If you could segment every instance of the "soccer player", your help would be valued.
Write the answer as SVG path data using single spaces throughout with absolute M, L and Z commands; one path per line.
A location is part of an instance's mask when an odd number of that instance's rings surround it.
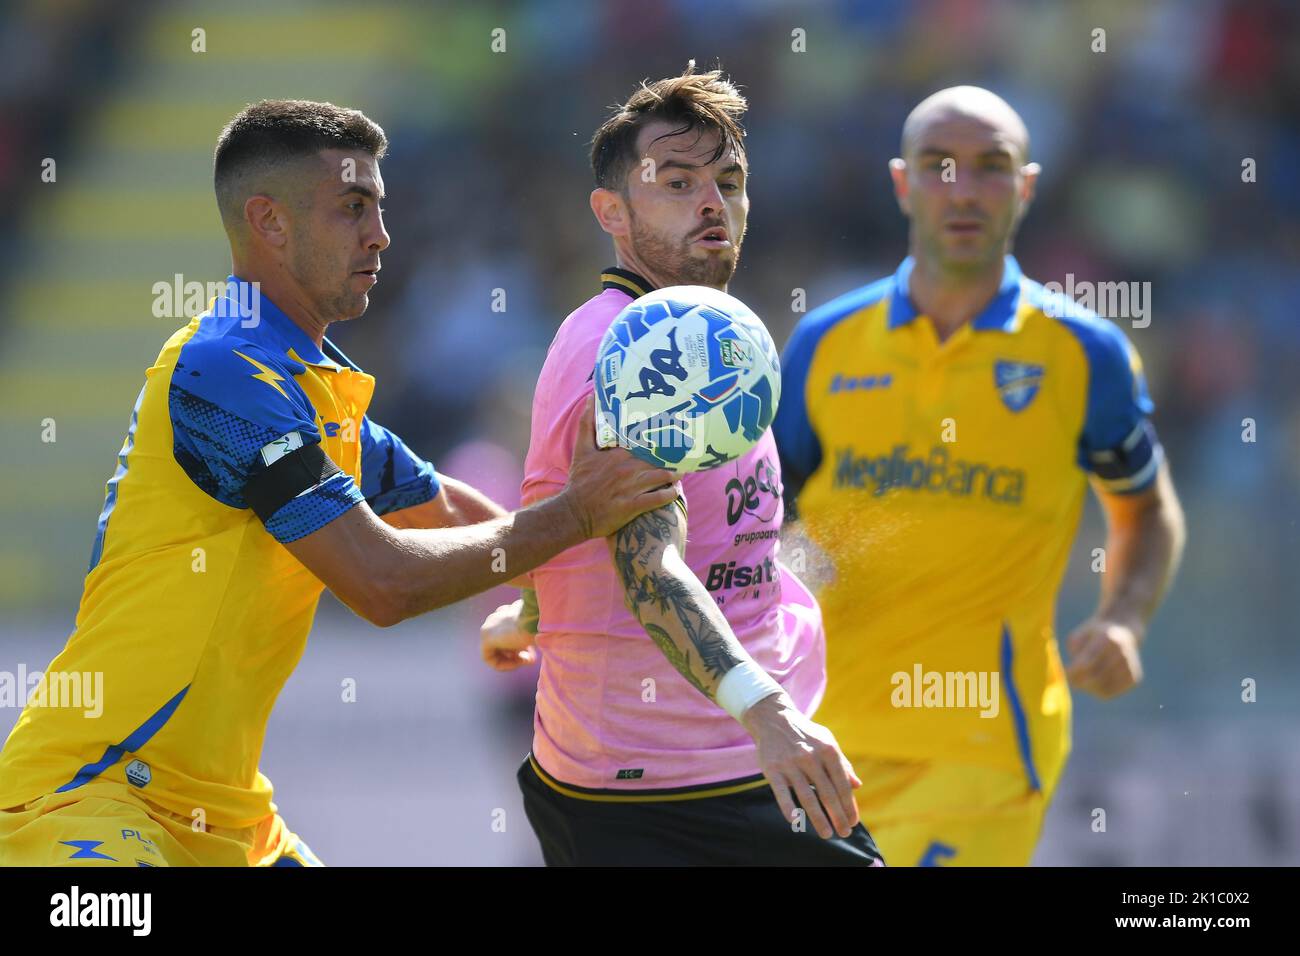
M 1027 865 L 1069 749 L 1070 703 L 1067 681 L 1104 699 L 1125 692 L 1142 679 L 1139 645 L 1178 563 L 1184 535 L 1180 506 L 1150 416 L 1152 409 L 1138 356 L 1117 326 L 1023 276 L 1009 250 L 1040 170 L 1028 160 L 1029 136 L 1021 119 L 1002 99 L 980 88 L 959 87 L 938 92 L 917 106 L 903 127 L 901 156 L 889 164 L 898 203 L 910 222 L 909 255 L 893 275 L 836 299 L 802 319 L 784 352 L 782 401 L 773 427 L 800 528 L 832 561 L 834 580 L 820 594 L 828 634 L 828 691 L 820 713 L 865 782 L 858 803 L 891 864 Z M 1054 605 L 1090 478 L 1109 525 L 1099 607 L 1065 642 L 1072 662 L 1063 670 L 1053 631 Z
M 753 449 L 733 463 L 682 478 L 683 495 L 690 507 L 690 544 L 685 503 L 669 504 L 632 521 L 607 539 L 570 549 L 533 573 L 541 625 L 522 599 L 484 622 L 484 657 L 500 670 L 533 659 L 531 621 L 541 653 L 533 751 L 518 773 L 527 814 L 549 865 L 822 864 L 881 865 L 880 855 L 858 819 L 851 792 L 857 781 L 830 734 L 808 719 L 824 691 L 824 641 L 818 608 L 802 584 L 778 559 L 782 504 L 779 465 L 770 430 Z M 621 309 L 656 287 L 695 284 L 725 290 L 737 264 L 749 210 L 741 118 L 746 101 L 720 72 L 696 73 L 642 85 L 596 132 L 590 154 L 596 182 L 589 204 L 601 228 L 612 237 L 618 265 L 600 275 L 602 291 L 567 317 L 550 347 L 535 393 L 522 499 L 539 501 L 558 490 L 575 444 L 591 440 L 580 411 L 589 400 L 598 343 Z
M 242 110 L 220 134 L 215 153 L 215 192 L 234 261 L 224 296 L 168 339 L 146 376 L 106 495 L 73 634 L 46 672 L 0 754 L 0 865 L 314 865 L 318 861 L 276 813 L 270 781 L 257 769 L 266 723 L 277 695 L 303 652 L 315 609 L 325 586 L 367 621 L 383 627 L 499 584 L 493 558 L 504 551 L 512 573 L 521 573 L 587 537 L 604 537 L 638 514 L 676 499 L 672 473 L 644 466 L 623 449 L 607 452 L 580 441 L 571 469 L 551 484 L 556 495 L 509 516 L 465 484 L 442 475 L 366 414 L 376 384 L 323 336 L 329 324 L 362 316 L 390 239 L 382 222 L 384 132 L 360 112 L 308 101 L 265 101 Z M 102 716 L 39 705 L 54 674 L 103 674 Z

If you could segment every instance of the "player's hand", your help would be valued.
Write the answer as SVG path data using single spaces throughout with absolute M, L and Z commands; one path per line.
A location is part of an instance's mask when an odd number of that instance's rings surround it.
M 830 731 L 804 716 L 786 694 L 773 694 L 750 707 L 744 714 L 742 722 L 757 744 L 760 767 L 767 778 L 785 819 L 794 824 L 796 808 L 792 793 L 816 831 L 825 840 L 837 834 L 846 838 L 860 819 L 852 791 L 861 784 Z
M 535 663 L 537 659 L 537 649 L 534 644 L 534 636 L 520 625 L 520 615 L 524 601 L 520 599 L 510 604 L 500 606 L 486 618 L 480 628 L 481 648 L 482 657 L 489 666 L 498 671 L 507 671 Z
M 1066 645 L 1071 661 L 1065 675 L 1074 687 L 1103 699 L 1110 699 L 1130 690 L 1142 681 L 1143 672 L 1139 649 L 1142 634 L 1138 626 L 1098 617 L 1093 617 L 1084 622 L 1067 638 Z
M 641 514 L 670 503 L 679 495 L 674 483 L 678 476 L 670 471 L 652 466 L 638 459 L 624 448 L 599 449 L 595 443 L 594 396 L 588 396 L 578 426 L 578 434 L 568 482 L 561 495 L 565 496 L 586 538 L 607 537 Z

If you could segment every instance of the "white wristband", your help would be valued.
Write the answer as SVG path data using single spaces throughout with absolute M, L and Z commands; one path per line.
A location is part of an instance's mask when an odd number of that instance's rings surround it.
M 746 661 L 733 668 L 724 675 L 718 686 L 715 698 L 718 705 L 739 721 L 747 710 L 757 702 L 771 695 L 783 692 L 783 688 L 765 671 L 752 661 Z

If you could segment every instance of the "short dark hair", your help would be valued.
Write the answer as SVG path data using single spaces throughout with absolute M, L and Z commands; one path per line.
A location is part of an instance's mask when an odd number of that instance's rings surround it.
M 218 138 L 214 156 L 214 187 L 223 218 L 240 215 L 234 207 L 242 197 L 234 195 L 235 185 L 250 172 L 311 156 L 328 149 L 347 149 L 368 152 L 378 161 L 386 154 L 388 142 L 383 129 L 360 111 L 337 106 L 331 103 L 302 100 L 265 100 L 244 107 L 224 128 Z
M 720 133 L 717 149 L 707 162 L 715 162 L 730 147 L 743 157 L 744 130 L 740 122 L 748 104 L 737 87 L 718 69 L 704 73 L 695 73 L 693 61 L 682 75 L 650 83 L 644 80 L 626 103 L 616 107 L 592 137 L 591 164 L 597 186 L 625 191 L 627 171 L 637 162 L 636 144 L 640 130 L 651 121 L 662 120 L 674 125 L 671 136 L 699 129 L 700 137 L 710 130 Z

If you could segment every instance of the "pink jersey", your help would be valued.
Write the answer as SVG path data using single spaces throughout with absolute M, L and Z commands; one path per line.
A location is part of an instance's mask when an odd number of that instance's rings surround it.
M 724 782 L 760 773 L 754 744 L 743 727 L 678 673 L 624 604 L 624 592 L 604 539 L 571 548 L 532 573 L 541 612 L 537 644 L 542 652 L 535 721 L 534 755 L 544 770 L 559 781 L 583 788 L 622 790 L 677 788 Z M 753 449 L 735 462 L 681 479 L 689 514 L 685 560 L 721 608 L 746 652 L 783 686 L 803 713 L 812 714 L 825 689 L 824 640 L 820 610 L 805 586 L 777 560 L 783 511 L 779 463 L 770 429 Z M 600 340 L 617 314 L 648 284 L 624 270 L 606 270 L 603 291 L 567 317 L 551 345 L 536 388 L 522 496 L 525 505 L 552 496 L 565 485 L 583 404 L 593 390 L 592 373 Z

